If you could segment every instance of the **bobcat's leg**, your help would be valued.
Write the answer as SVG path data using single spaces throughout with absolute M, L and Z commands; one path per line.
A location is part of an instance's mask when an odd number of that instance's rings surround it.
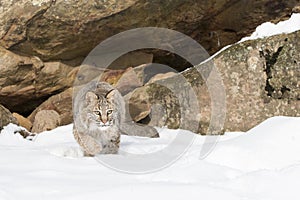
M 81 146 L 84 151 L 85 156 L 92 156 L 96 155 L 96 154 L 101 152 L 102 150 L 103 149 L 101 144 L 97 143 L 95 139 L 90 136 L 89 135 L 80 133 L 74 128 L 73 131 L 74 136 L 79 145 Z
M 155 128 L 147 125 L 138 124 L 133 122 L 123 122 L 121 125 L 120 129 L 122 134 L 132 136 L 148 137 L 153 138 L 159 137 L 159 134 Z

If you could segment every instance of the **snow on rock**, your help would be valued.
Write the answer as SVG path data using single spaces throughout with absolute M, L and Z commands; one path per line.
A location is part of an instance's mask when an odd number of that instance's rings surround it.
M 0 139 L 0 147 L 3 146 L 17 146 L 30 145 L 31 143 L 23 138 L 18 132 L 18 131 L 25 130 L 25 128 L 24 128 L 11 123 L 6 126 L 4 126 L 2 132 L 1 130 Z
M 254 39 L 266 37 L 284 33 L 291 33 L 300 30 L 300 13 L 294 13 L 288 20 L 282 21 L 276 24 L 270 22 L 266 22 L 257 27 L 256 30 L 251 36 L 243 38 L 240 42 L 242 42 L 248 40 L 254 40 Z

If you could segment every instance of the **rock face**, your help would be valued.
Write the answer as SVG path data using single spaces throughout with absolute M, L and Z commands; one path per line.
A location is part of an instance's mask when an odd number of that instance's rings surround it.
M 300 57 L 298 52 L 300 51 L 300 41 L 296 38 L 300 38 L 300 31 L 288 35 L 284 34 L 256 40 L 236 44 L 223 51 L 211 60 L 193 68 L 187 70 L 179 75 L 154 82 L 134 91 L 132 97 L 142 94 L 144 98 L 149 99 L 150 105 L 160 105 L 162 109 L 152 113 L 151 125 L 162 126 L 167 126 L 170 128 L 176 128 L 183 127 L 191 130 L 193 123 L 197 123 L 197 118 L 201 120 L 199 125 L 198 132 L 202 134 L 213 134 L 209 130 L 210 119 L 212 112 L 212 102 L 210 96 L 213 91 L 218 93 L 220 88 L 215 87 L 213 73 L 210 68 L 214 65 L 218 70 L 223 82 L 226 95 L 226 118 L 224 128 L 227 131 L 246 131 L 268 118 L 277 115 L 300 116 Z M 136 98 L 132 98 L 129 103 L 131 110 L 140 110 L 143 99 Z M 196 103 L 199 105 L 197 115 L 189 115 L 189 110 L 194 111 Z M 188 90 L 196 93 L 197 98 L 189 98 Z M 180 96 L 177 94 L 183 94 L 182 99 L 186 98 L 185 102 L 179 104 Z M 130 112 L 134 119 L 139 115 L 134 112 Z M 209 91 L 206 81 L 212 83 Z M 139 112 L 147 112 L 149 107 Z M 184 84 L 182 77 L 189 83 Z M 214 120 L 218 121 L 220 119 L 216 118 Z M 158 117 L 154 116 L 158 113 Z
M 39 57 L 43 60 L 62 60 L 66 61 L 74 60 L 78 61 L 80 57 L 85 57 L 87 53 L 103 40 L 117 33 L 137 27 L 163 27 L 173 29 L 186 34 L 194 38 L 211 53 L 216 51 L 226 45 L 234 43 L 247 34 L 251 33 L 255 27 L 263 22 L 273 19 L 277 20 L 287 17 L 291 12 L 293 8 L 300 1 L 296 0 L 281 0 L 275 2 L 271 0 L 252 1 L 236 0 L 201 1 L 188 0 L 184 1 L 180 0 L 172 0 L 168 1 L 162 0 L 129 0 L 119 1 L 115 0 L 105 1 L 91 1 L 37 0 L 33 1 L 25 0 L 3 0 L 0 6 L 0 44 L 5 48 L 28 55 L 34 55 Z
M 0 122 L 0 131 L 3 127 L 4 126 L 5 126 L 10 123 L 13 123 L 18 124 L 18 123 L 15 117 L 14 118 L 10 111 L 0 104 L 0 117 L 1 115 Z
M 83 51 L 78 49 L 84 48 L 86 52 L 86 44 L 92 45 L 93 40 L 87 39 L 92 35 L 98 37 L 96 33 L 98 28 L 94 29 L 93 33 L 89 35 L 86 31 L 93 26 L 92 22 L 113 15 L 126 9 L 134 3 L 134 0 L 128 0 L 123 2 L 115 1 L 97 2 L 99 1 L 85 1 L 87 2 L 78 1 L 74 2 L 61 0 L 56 1 L 48 0 L 39 0 L 35 1 L 23 0 L 17 0 L 13 1 L 4 1 L 2 7 L 3 11 L 1 15 L 2 23 L 4 25 L 1 29 L 1 44 L 6 48 L 14 47 L 22 52 L 30 53 L 30 55 L 38 54 L 42 59 L 51 58 L 72 58 L 77 50 L 80 56 Z M 99 22 L 98 26 L 102 26 Z M 80 43 L 83 45 L 78 45 Z
M 15 112 L 26 113 L 34 109 L 39 104 L 52 95 L 66 89 L 72 85 L 76 74 L 72 72 L 73 68 L 58 62 L 42 62 L 38 57 L 32 57 L 20 56 L 5 49 L 0 46 L 0 102 L 10 110 Z

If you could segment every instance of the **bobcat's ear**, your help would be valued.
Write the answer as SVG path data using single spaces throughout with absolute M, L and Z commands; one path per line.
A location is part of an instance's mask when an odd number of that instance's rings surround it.
M 96 101 L 98 98 L 96 94 L 92 92 L 87 92 L 85 96 L 85 99 L 87 103 L 91 103 Z
M 111 99 L 114 95 L 116 90 L 114 89 L 113 89 L 109 91 L 105 96 L 106 99 Z

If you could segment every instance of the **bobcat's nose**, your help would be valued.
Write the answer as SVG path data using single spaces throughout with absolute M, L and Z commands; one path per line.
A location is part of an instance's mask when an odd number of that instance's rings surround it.
M 108 120 L 106 119 L 104 119 L 100 120 L 104 123 L 102 124 L 106 124 Z

